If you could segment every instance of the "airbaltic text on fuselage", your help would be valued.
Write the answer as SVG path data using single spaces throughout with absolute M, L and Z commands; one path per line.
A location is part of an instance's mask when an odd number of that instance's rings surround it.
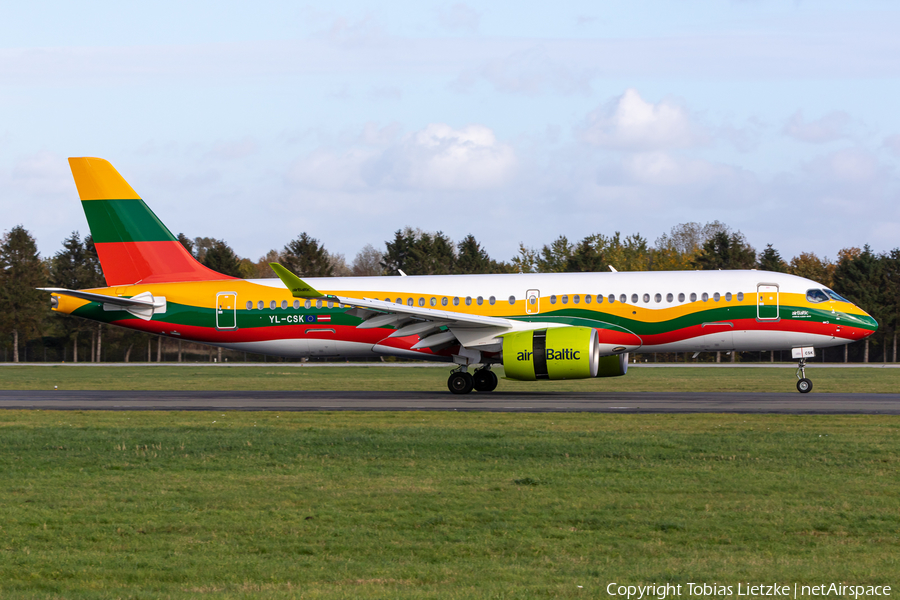
M 546 348 L 546 360 L 579 360 L 581 352 L 580 350 L 567 349 L 555 350 L 551 348 Z M 533 351 L 521 351 L 517 353 L 516 359 L 519 361 L 527 361 L 532 360 L 533 355 Z

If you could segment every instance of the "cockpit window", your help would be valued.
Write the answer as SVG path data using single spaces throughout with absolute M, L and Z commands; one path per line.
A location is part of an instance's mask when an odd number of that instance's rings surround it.
M 827 301 L 829 298 L 823 290 L 819 289 L 811 289 L 807 291 L 806 296 L 807 300 L 812 303 L 818 303 Z
M 842 302 L 848 302 L 849 304 L 849 301 L 833 291 L 829 289 L 824 289 L 825 292 L 831 299 Z

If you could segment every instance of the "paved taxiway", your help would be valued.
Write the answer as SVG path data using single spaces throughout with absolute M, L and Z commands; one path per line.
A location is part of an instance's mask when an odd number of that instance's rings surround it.
M 616 393 L 515 393 L 499 392 L 458 396 L 441 392 L 224 391 L 0 391 L 0 409 L 81 410 L 253 410 L 298 411 L 363 410 L 407 411 L 422 410 L 513 412 L 690 413 L 773 413 L 796 414 L 900 414 L 900 394 L 760 393 L 676 393 L 654 392 Z

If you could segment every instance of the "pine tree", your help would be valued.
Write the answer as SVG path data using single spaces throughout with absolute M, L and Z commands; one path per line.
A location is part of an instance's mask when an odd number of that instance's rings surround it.
M 318 240 L 303 232 L 301 235 L 287 244 L 281 254 L 282 265 L 300 277 L 329 277 L 333 275 L 334 269 L 328 253 Z
M 458 252 L 454 272 L 461 274 L 485 274 L 497 272 L 497 267 L 496 262 L 491 259 L 487 253 L 477 241 L 473 235 L 469 234 L 457 245 Z
M 774 248 L 772 244 L 768 244 L 765 250 L 759 254 L 758 268 L 765 271 L 787 273 L 789 269 L 788 265 L 783 259 L 778 251 Z
M 47 308 L 47 295 L 35 288 L 46 286 L 47 279 L 45 266 L 38 253 L 35 241 L 23 226 L 18 225 L 4 235 L 0 244 L 0 330 L 11 332 L 13 340 L 13 362 L 19 362 L 19 346 L 20 336 L 26 338 L 37 331 Z
M 721 230 L 705 243 L 696 261 L 701 270 L 732 269 L 751 269 L 756 267 L 756 252 L 744 239 L 743 235 L 739 231 L 730 235 Z
M 226 242 L 222 240 L 214 240 L 212 244 L 206 251 L 201 262 L 207 267 L 219 273 L 235 277 L 242 277 L 240 260 L 234 252 Z

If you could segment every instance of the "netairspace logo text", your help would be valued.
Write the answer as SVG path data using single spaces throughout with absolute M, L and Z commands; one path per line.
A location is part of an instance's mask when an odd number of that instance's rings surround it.
M 831 597 L 836 598 L 887 597 L 891 596 L 891 587 L 882 585 L 856 585 L 841 583 L 823 583 L 810 585 L 797 583 L 789 584 L 754 584 L 743 582 L 735 584 L 703 583 L 628 585 L 612 582 L 607 585 L 606 591 L 609 596 L 621 597 L 627 600 L 664 600 L 671 597 L 703 598 L 712 597 L 724 598 L 731 597 L 763 597 L 767 596 L 798 599 L 803 598 Z

